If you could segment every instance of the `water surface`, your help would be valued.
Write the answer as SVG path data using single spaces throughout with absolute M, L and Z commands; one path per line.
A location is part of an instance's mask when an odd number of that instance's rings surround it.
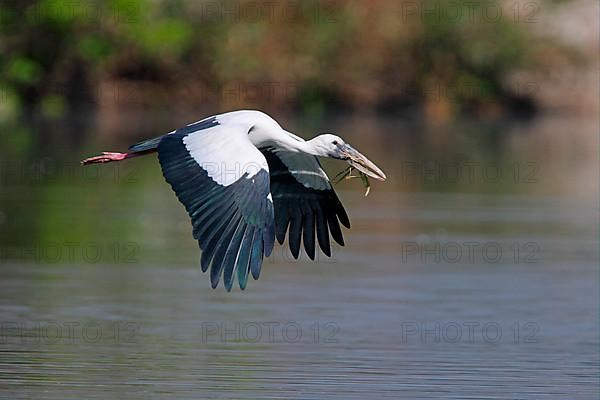
M 34 178 L 5 174 L 0 199 L 2 254 L 0 273 L 0 398 L 182 398 L 248 398 L 363 399 L 372 395 L 381 398 L 557 398 L 592 399 L 598 397 L 598 286 L 597 179 L 595 157 L 580 148 L 568 150 L 547 121 L 513 128 L 493 147 L 465 135 L 470 151 L 457 151 L 434 140 L 427 145 L 393 122 L 381 127 L 366 119 L 352 129 L 341 121 L 335 130 L 347 132 L 353 144 L 380 162 L 391 179 L 389 185 L 376 185 L 366 200 L 358 183 L 350 182 L 337 188 L 353 222 L 345 248 L 335 249 L 333 259 L 293 261 L 280 246 L 264 264 L 260 281 L 250 281 L 246 291 L 213 290 L 197 265 L 199 255 L 185 213 L 161 178 L 155 159 L 141 160 L 121 170 L 103 169 L 99 179 L 77 175 L 50 179 L 48 173 Z M 431 164 L 431 160 L 443 163 L 498 163 L 506 176 L 495 183 L 479 177 L 474 181 L 415 177 L 405 169 Z M 54 147 L 30 156 L 33 161 L 48 157 L 66 172 L 72 156 Z M 367 126 L 372 137 L 386 137 L 391 125 L 397 127 L 388 147 L 371 143 L 362 133 Z M 535 163 L 534 182 L 524 182 L 525 164 Z M 515 181 L 513 164 L 521 174 Z M 325 164 L 330 171 L 341 167 Z M 535 144 L 545 144 L 543 153 Z

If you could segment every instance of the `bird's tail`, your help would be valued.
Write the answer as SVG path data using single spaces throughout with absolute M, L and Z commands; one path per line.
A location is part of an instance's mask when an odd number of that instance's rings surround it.
M 137 153 L 138 152 L 146 152 L 152 150 L 156 151 L 155 150 L 159 147 L 158 146 L 165 135 L 158 137 L 139 142 L 129 147 L 128 151 Z
M 140 156 L 156 152 L 159 144 L 163 136 L 151 139 L 137 143 L 129 147 L 129 153 L 108 152 L 104 152 L 100 155 L 88 158 L 81 161 L 82 166 L 83 165 L 112 162 L 121 161 L 126 159 Z

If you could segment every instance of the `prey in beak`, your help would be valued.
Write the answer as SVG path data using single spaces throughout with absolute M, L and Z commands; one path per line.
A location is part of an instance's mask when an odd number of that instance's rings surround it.
M 384 172 L 365 156 L 349 145 L 347 144 L 341 145 L 339 150 L 342 157 L 341 158 L 347 161 L 350 165 L 352 167 L 358 170 L 368 176 L 381 181 L 385 181 L 387 177 Z
M 384 172 L 365 156 L 349 145 L 344 143 L 338 146 L 338 150 L 339 158 L 347 161 L 351 166 L 336 176 L 335 182 L 338 183 L 344 179 L 361 178 L 366 189 L 365 197 L 369 194 L 370 188 L 369 177 L 382 181 L 385 181 L 387 177 Z M 352 175 L 353 169 L 359 170 L 359 175 Z

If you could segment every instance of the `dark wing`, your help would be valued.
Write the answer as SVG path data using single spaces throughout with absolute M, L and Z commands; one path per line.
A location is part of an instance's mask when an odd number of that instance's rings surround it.
M 191 217 L 194 237 L 202 250 L 201 266 L 204 273 L 210 266 L 211 284 L 215 289 L 223 273 L 226 290 L 231 290 L 236 274 L 241 289 L 245 289 L 249 273 L 258 280 L 264 255 L 269 257 L 274 245 L 274 211 L 269 189 L 269 170 L 263 155 L 251 143 L 246 132 L 237 127 L 227 129 L 213 119 L 193 124 L 164 136 L 158 146 L 158 155 L 164 176 Z
M 298 259 L 302 240 L 306 253 L 313 261 L 315 257 L 315 232 L 320 247 L 324 254 L 331 256 L 329 233 L 338 244 L 345 245 L 339 222 L 350 229 L 350 223 L 346 212 L 315 156 L 273 150 L 269 147 L 261 149 L 267 160 L 271 174 L 271 188 L 275 209 L 275 216 L 276 238 L 282 244 L 289 229 L 289 244 L 292 255 Z

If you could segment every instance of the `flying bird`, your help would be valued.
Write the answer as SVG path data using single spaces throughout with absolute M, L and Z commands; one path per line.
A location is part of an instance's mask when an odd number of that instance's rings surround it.
M 332 134 L 323 134 L 307 141 L 285 130 L 271 117 L 260 111 L 240 110 L 209 117 L 158 137 L 132 145 L 126 153 L 110 152 L 83 160 L 83 165 L 119 161 L 157 152 L 164 177 L 188 212 L 193 226 L 193 235 L 202 251 L 200 263 L 203 273 L 210 269 L 211 287 L 217 288 L 222 274 L 226 290 L 231 291 L 236 274 L 240 289 L 245 289 L 249 274 L 258 280 L 264 256 L 271 255 L 275 239 L 283 245 L 287 233 L 290 250 L 294 258 L 298 259 L 302 242 L 307 255 L 314 261 L 315 255 L 315 237 L 324 255 L 331 256 L 330 236 L 343 247 L 344 241 L 340 224 L 350 229 L 350 221 L 317 157 L 345 160 L 354 168 L 371 177 L 384 181 L 386 177 L 382 170 L 339 137 Z

